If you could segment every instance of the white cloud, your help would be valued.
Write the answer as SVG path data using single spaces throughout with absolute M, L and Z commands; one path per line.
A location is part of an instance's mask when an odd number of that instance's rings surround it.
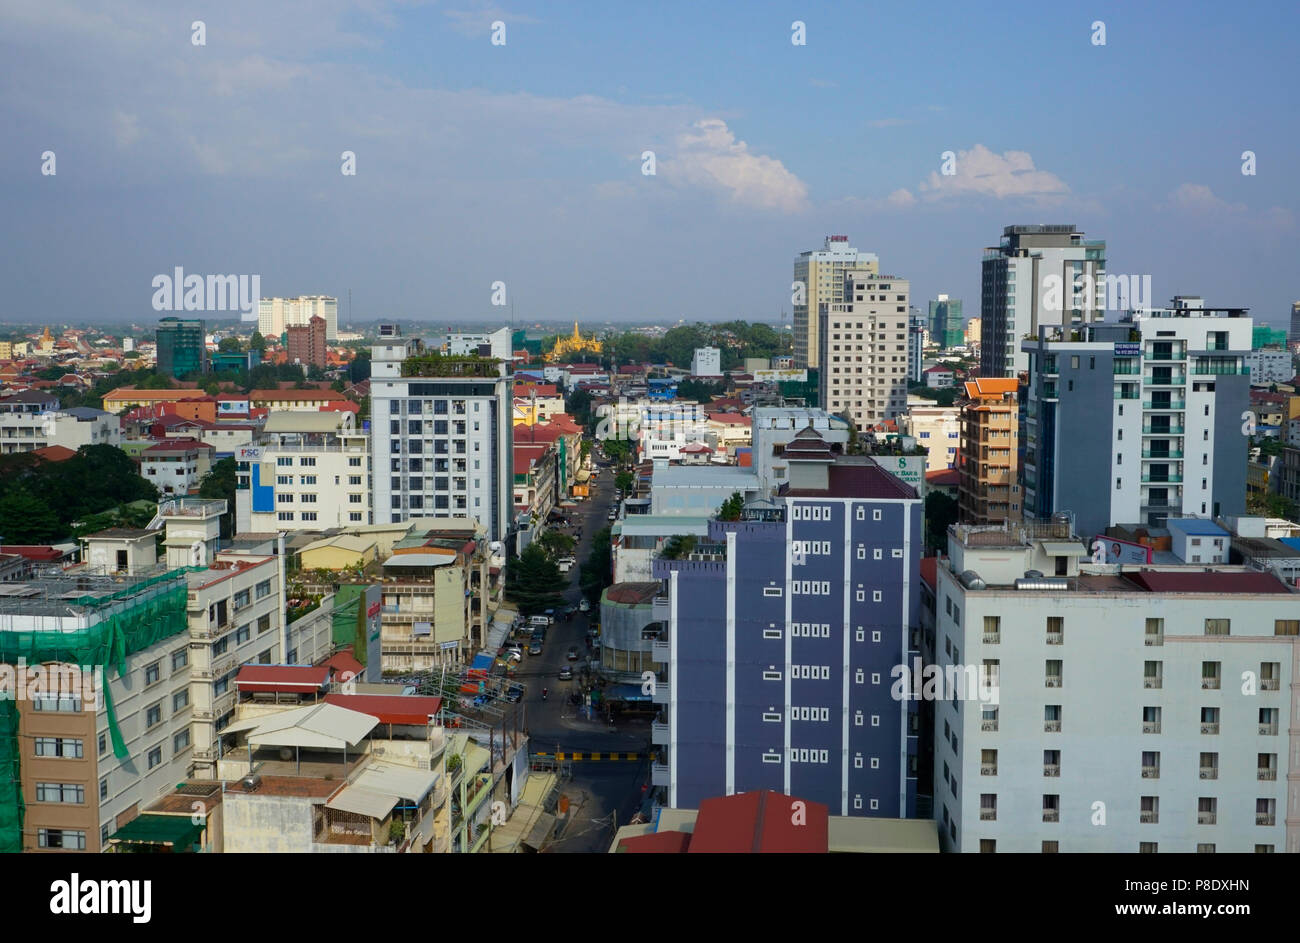
M 1245 203 L 1228 201 L 1214 194 L 1210 187 L 1202 184 L 1184 183 L 1171 193 L 1167 202 L 1159 207 L 1188 214 L 1225 221 L 1234 221 L 1266 229 L 1292 229 L 1296 223 L 1291 210 L 1278 206 L 1259 212 L 1254 212 Z
M 777 159 L 752 153 L 745 142 L 737 140 L 724 121 L 715 117 L 695 122 L 691 129 L 678 135 L 676 155 L 660 163 L 667 175 L 678 181 L 700 186 L 720 188 L 730 194 L 734 202 L 755 207 L 795 212 L 806 208 L 807 186 Z
M 509 13 L 490 2 L 476 2 L 471 10 L 444 10 L 444 15 L 451 20 L 452 28 L 466 36 L 489 38 L 492 31 L 492 24 L 498 20 L 506 25 L 506 41 L 508 45 L 510 28 L 518 24 L 534 24 L 540 22 L 528 15 Z
M 119 110 L 114 113 L 112 120 L 112 128 L 115 142 L 121 150 L 129 147 L 140 137 L 139 116 L 125 113 Z
M 1023 151 L 1008 151 L 998 156 L 980 143 L 971 149 L 956 152 L 955 174 L 948 176 L 932 171 L 926 181 L 918 185 L 926 201 L 931 201 L 968 196 L 990 196 L 996 199 L 1028 198 L 1041 202 L 1050 202 L 1070 192 L 1069 187 L 1053 173 L 1036 169 L 1031 155 Z
M 892 205 L 898 207 L 906 207 L 915 204 L 916 198 L 910 191 L 904 188 L 893 191 L 887 198 L 887 202 Z
M 888 118 L 878 119 L 867 122 L 868 126 L 874 128 L 884 128 L 901 126 L 913 123 L 912 119 L 896 118 Z

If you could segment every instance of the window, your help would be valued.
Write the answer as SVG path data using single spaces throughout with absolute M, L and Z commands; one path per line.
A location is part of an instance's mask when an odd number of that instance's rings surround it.
M 160 662 L 155 662 L 146 666 L 144 678 L 145 685 L 148 686 L 157 683 L 160 679 Z
M 1205 630 L 1205 635 L 1226 636 L 1230 634 L 1230 619 L 1208 618 L 1204 620 Z
M 1300 635 L 1300 620 L 1275 620 L 1275 636 L 1295 636 Z
M 80 784 L 37 782 L 36 787 L 36 801 L 43 802 L 73 804 L 85 804 L 84 786 Z
M 258 583 L 255 588 L 255 593 L 256 599 L 263 599 L 270 595 L 271 589 L 271 582 L 269 579 Z
M 171 655 L 171 667 L 173 672 L 177 671 L 185 667 L 188 663 L 188 651 L 185 647 L 174 651 Z
M 189 703 L 188 693 L 188 689 L 182 689 L 173 693 L 172 700 L 172 705 L 173 713 L 177 713 L 187 707 Z
M 233 606 L 235 610 L 241 609 L 249 604 L 250 600 L 250 593 L 247 588 L 236 593 L 233 599 Z
M 38 847 L 69 850 L 86 850 L 86 831 L 76 830 L 39 828 L 38 833 Z
M 251 636 L 251 629 L 250 624 L 246 624 L 239 627 L 235 633 L 234 642 L 237 646 L 247 641 Z
M 79 739 L 39 737 L 35 739 L 35 757 L 83 758 L 83 741 Z
M 257 622 L 257 631 L 259 635 L 271 629 L 271 618 L 269 614 L 264 615 L 260 616 Z
M 188 730 L 184 730 L 173 737 L 173 753 L 179 753 L 186 749 L 190 746 L 190 734 Z
M 97 743 L 98 753 L 102 757 L 107 751 L 107 736 L 104 734 L 99 734 Z
M 149 769 L 153 769 L 162 763 L 162 746 L 151 749 L 148 753 L 147 758 L 147 765 Z
M 146 710 L 146 729 L 152 728 L 162 722 L 162 708 L 161 701 L 150 706 Z

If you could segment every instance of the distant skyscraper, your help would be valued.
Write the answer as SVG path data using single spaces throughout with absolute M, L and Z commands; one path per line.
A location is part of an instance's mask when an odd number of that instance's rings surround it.
M 1006 225 L 1000 246 L 986 249 L 982 265 L 981 315 L 982 319 L 981 375 L 987 377 L 1015 376 L 1028 368 L 1028 354 L 1019 347 L 1021 337 L 1037 333 L 1037 326 L 1099 320 L 1105 308 L 1105 241 L 1086 241 L 1072 224 L 1058 225 Z M 1092 279 L 1095 295 L 1086 298 L 1083 289 L 1086 277 Z
M 326 337 L 327 329 L 325 319 L 314 314 L 306 325 L 288 325 L 285 330 L 288 362 L 319 367 L 323 370 L 326 365 Z
M 908 383 L 920 383 L 922 379 L 923 352 L 927 328 L 925 319 L 915 307 L 910 307 L 908 325 Z
M 1139 319 L 1084 326 L 1077 341 L 1067 335 L 1022 343 L 1030 366 L 1022 441 L 1025 447 L 1023 505 L 1026 517 L 1048 518 L 1056 511 L 1073 511 L 1080 535 L 1093 536 L 1118 523 L 1162 528 L 1170 516 L 1214 517 L 1239 515 L 1245 512 L 1247 439 L 1242 430 L 1242 414 L 1248 409 L 1250 377 L 1247 368 L 1252 324 L 1244 309 L 1208 309 L 1197 299 L 1177 297 L 1169 309 L 1154 309 Z
M 156 368 L 159 373 L 178 378 L 187 373 L 206 370 L 208 364 L 204 320 L 186 320 L 170 317 L 160 320 L 156 336 Z
M 939 294 L 935 300 L 929 302 L 929 329 L 932 340 L 943 350 L 963 345 L 965 340 L 962 313 L 962 303 L 960 299 L 951 299 L 945 294 Z
M 1300 344 L 1300 300 L 1292 303 L 1290 322 L 1290 329 L 1288 339 L 1288 346 L 1294 349 L 1297 344 Z
M 403 338 L 397 326 L 381 325 L 378 342 L 372 347 L 371 418 L 374 524 L 386 524 L 424 517 L 473 517 L 483 525 L 493 541 L 505 540 L 513 521 L 513 394 L 504 364 L 487 359 L 469 362 L 429 356 L 420 340 Z
M 259 322 L 258 331 L 266 337 L 281 336 L 289 326 L 306 326 L 312 316 L 322 317 L 326 324 L 326 339 L 332 341 L 337 340 L 337 299 L 329 296 L 303 296 L 294 298 L 262 298 L 259 303 Z
M 794 367 L 799 368 L 819 366 L 819 330 L 818 315 L 822 305 L 838 304 L 849 300 L 844 297 L 845 275 L 852 273 L 873 274 L 878 272 L 878 259 L 874 253 L 861 252 L 849 245 L 847 235 L 826 236 L 824 249 L 804 251 L 794 262 L 794 280 L 804 286 L 805 305 L 795 304 L 793 312 Z

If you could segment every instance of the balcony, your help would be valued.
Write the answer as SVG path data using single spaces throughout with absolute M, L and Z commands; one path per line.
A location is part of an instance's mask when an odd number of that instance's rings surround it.
M 1140 811 L 1140 822 L 1143 824 L 1154 824 L 1158 823 L 1158 812 L 1154 811 Z
M 1205 723 L 1201 724 L 1201 735 L 1218 735 L 1220 731 L 1220 724 L 1216 722 L 1214 723 Z
M 995 821 L 997 817 L 997 813 L 996 809 L 986 809 L 982 808 L 980 811 L 980 821 Z
M 1199 773 L 1199 778 L 1205 780 L 1217 780 L 1218 776 L 1218 767 L 1201 767 Z
M 1043 773 L 1044 777 L 1060 777 L 1060 764 L 1045 764 L 1043 768 Z
M 1215 825 L 1217 821 L 1217 814 L 1214 812 L 1198 812 L 1198 825 Z
M 1000 644 L 1000 633 L 983 633 L 982 640 L 984 644 Z
M 1146 360 L 1173 361 L 1181 361 L 1186 359 L 1185 353 L 1180 353 L 1176 354 L 1172 352 L 1151 352 L 1146 355 Z
M 1059 822 L 1059 810 L 1049 810 L 1045 809 L 1042 813 L 1042 821 L 1046 823 L 1055 823 Z
M 1260 680 L 1260 689 L 1267 691 L 1275 691 L 1279 690 L 1280 680 L 1275 678 L 1265 678 Z
M 1256 826 L 1273 826 L 1275 823 L 1275 814 L 1271 813 L 1256 813 Z
M 1168 410 L 1173 411 L 1180 411 L 1185 410 L 1186 406 L 1185 400 L 1179 400 L 1159 401 L 1151 400 L 1153 401 L 1143 401 L 1143 410 L 1162 411 Z
M 1274 769 L 1261 768 L 1257 770 L 1257 779 L 1260 781 L 1275 781 L 1277 778 L 1277 770 Z
M 1167 475 L 1162 476 L 1152 475 L 1142 475 L 1140 481 L 1145 484 L 1158 483 L 1183 483 L 1183 476 L 1179 475 Z
M 999 728 L 999 722 L 996 720 L 983 720 L 981 723 L 981 732 L 997 732 Z
M 1203 690 L 1216 690 L 1220 689 L 1220 679 L 1216 677 L 1217 678 L 1203 678 L 1201 685 Z
M 1143 459 L 1161 459 L 1182 460 L 1184 453 L 1181 451 L 1164 451 L 1144 450 L 1140 453 Z
M 1277 724 L 1260 724 L 1258 730 L 1258 734 L 1262 736 L 1277 736 L 1279 728 Z
M 993 776 L 997 775 L 997 764 L 982 763 L 980 770 L 982 776 Z
M 1157 721 L 1158 722 L 1143 722 L 1142 727 L 1143 734 L 1161 734 L 1161 723 Z
M 1063 644 L 1063 632 L 1053 632 L 1049 631 L 1046 635 L 1046 642 L 1050 645 L 1059 645 Z
M 1162 689 L 1162 678 L 1158 677 L 1154 678 L 1149 677 L 1144 679 L 1144 688 L 1149 689 Z
M 1058 676 L 1050 676 L 1045 679 L 1045 687 L 1052 688 L 1060 688 L 1062 685 L 1062 679 Z
M 1121 366 L 1121 361 L 1117 360 L 1114 362 L 1113 375 L 1138 375 L 1142 372 L 1137 365 L 1125 366 Z
M 1153 779 L 1158 779 L 1160 774 L 1160 768 L 1157 766 L 1143 766 L 1141 773 L 1142 778 Z
M 1150 646 L 1163 646 L 1163 633 L 1148 633 L 1145 637 L 1145 645 Z
M 1143 424 L 1143 436 L 1182 436 L 1185 428 L 1180 425 L 1173 425 L 1163 426 L 1159 425 Z
M 1061 731 L 1061 721 L 1058 720 L 1054 721 L 1044 721 L 1044 732 L 1051 733 L 1056 733 Z

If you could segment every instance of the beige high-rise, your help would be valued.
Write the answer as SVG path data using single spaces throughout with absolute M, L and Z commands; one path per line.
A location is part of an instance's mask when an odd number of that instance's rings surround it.
M 829 305 L 820 318 L 820 361 L 819 390 L 822 409 L 849 418 L 859 429 L 905 414 L 907 406 L 908 331 L 910 283 L 894 275 L 852 274 L 844 277 L 843 303 Z
M 819 367 L 819 313 L 824 305 L 842 304 L 847 300 L 844 295 L 845 276 L 855 274 L 874 274 L 878 272 L 878 259 L 874 253 L 861 252 L 849 245 L 847 235 L 826 236 L 823 250 L 811 250 L 801 253 L 794 263 L 794 281 L 803 284 L 806 304 L 794 304 L 793 315 L 794 367 Z

